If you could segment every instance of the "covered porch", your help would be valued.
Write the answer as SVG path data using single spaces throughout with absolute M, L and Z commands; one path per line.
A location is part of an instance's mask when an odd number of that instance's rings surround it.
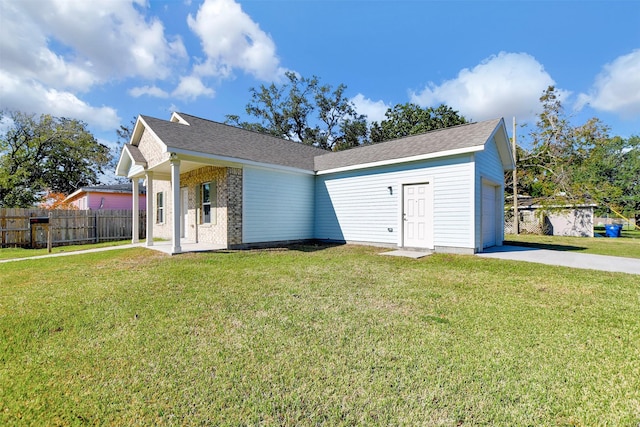
M 146 206 L 147 212 L 147 232 L 145 246 L 154 249 L 156 245 L 159 251 L 172 254 L 225 249 L 232 245 L 239 245 L 242 240 L 242 170 L 235 164 L 207 158 L 199 158 L 188 154 L 164 153 L 152 164 L 147 163 L 143 154 L 137 147 L 126 146 L 121 159 L 122 171 L 132 180 L 133 194 L 137 194 L 140 180 L 144 180 L 147 190 Z M 137 199 L 133 198 L 132 243 L 138 243 L 137 221 L 139 208 Z M 155 237 L 168 240 L 155 241 Z

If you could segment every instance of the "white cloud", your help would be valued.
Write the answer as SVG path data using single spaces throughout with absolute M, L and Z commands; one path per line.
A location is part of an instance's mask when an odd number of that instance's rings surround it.
M 17 2 L 3 2 L 3 27 L 0 31 L 0 48 L 3 54 L 3 69 L 12 73 L 35 79 L 48 86 L 58 89 L 88 90 L 94 84 L 127 77 L 141 77 L 149 79 L 161 79 L 170 76 L 172 65 L 186 57 L 186 50 L 180 38 L 166 39 L 163 24 L 155 18 L 147 19 L 138 9 L 147 5 L 144 1 L 137 1 L 139 8 L 134 7 L 133 0 L 112 0 L 104 2 L 91 2 L 83 0 L 52 0 L 45 2 L 28 0 Z
M 244 12 L 239 4 L 232 0 L 205 0 L 194 17 L 190 14 L 187 20 L 189 27 L 201 40 L 202 48 L 206 56 L 204 62 L 194 67 L 194 73 L 203 76 L 229 77 L 236 68 L 254 76 L 262 81 L 272 81 L 277 80 L 284 74 L 285 70 L 279 66 L 279 59 L 276 55 L 276 47 L 271 37 L 267 34 Z
M 156 86 L 145 85 L 145 86 L 131 88 L 128 92 L 130 95 L 137 98 L 138 97 L 146 95 L 148 96 L 160 98 L 169 98 L 169 93 Z
M 555 82 L 540 63 L 529 54 L 501 52 L 484 60 L 472 69 L 463 68 L 455 79 L 448 80 L 439 85 L 430 82 L 427 87 L 418 93 L 411 93 L 411 101 L 422 106 L 436 106 L 443 103 L 453 108 L 469 119 L 476 120 L 515 116 L 521 120 L 532 120 L 541 109 L 539 99 L 545 89 Z M 561 99 L 568 96 L 568 92 L 556 89 Z
M 163 24 L 156 18 L 147 17 L 148 4 L 146 0 L 113 0 L 98 2 L 79 0 L 58 0 L 40 1 L 34 0 L 8 1 L 2 0 L 2 24 L 0 28 L 0 50 L 2 65 L 0 80 L 1 104 L 4 109 L 68 116 L 81 119 L 104 129 L 117 127 L 119 123 L 115 109 L 108 107 L 95 107 L 82 100 L 80 94 L 91 91 L 95 86 L 130 78 L 154 80 L 172 77 L 172 69 L 187 59 L 186 50 L 180 38 L 166 36 Z M 162 95 L 154 86 L 148 86 L 147 94 Z
M 188 76 L 180 78 L 180 82 L 176 89 L 172 93 L 172 95 L 178 98 L 188 100 L 192 100 L 200 96 L 212 97 L 216 94 L 214 90 L 205 86 L 199 78 L 195 76 Z
M 640 116 L 640 49 L 636 49 L 629 54 L 618 57 L 611 63 L 604 66 L 602 72 L 597 76 L 589 94 L 580 94 L 575 108 L 580 109 L 586 104 L 597 110 L 616 113 L 627 118 Z
M 0 69 L 0 91 L 2 95 L 0 99 L 0 110 L 17 110 L 29 113 L 44 114 L 73 118 L 85 121 L 91 126 L 104 130 L 113 130 L 119 126 L 120 120 L 115 109 L 108 107 L 94 107 L 81 100 L 70 92 L 45 87 L 39 83 L 34 81 L 26 82 Z
M 385 119 L 385 114 L 387 110 L 391 107 L 386 104 L 381 100 L 377 101 L 373 101 L 365 96 L 359 93 L 350 100 L 356 106 L 356 110 L 359 114 L 363 114 L 367 116 L 367 120 L 370 124 L 375 121 L 380 122 Z

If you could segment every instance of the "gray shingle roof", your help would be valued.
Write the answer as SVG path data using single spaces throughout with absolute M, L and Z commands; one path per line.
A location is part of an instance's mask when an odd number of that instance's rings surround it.
M 495 119 L 487 121 L 462 125 L 428 132 L 423 134 L 410 136 L 385 142 L 337 152 L 329 152 L 315 157 L 315 170 L 320 171 L 383 161 L 398 159 L 478 146 L 485 144 L 502 119 Z
M 327 152 L 318 148 L 223 124 L 182 113 L 178 113 L 189 125 L 154 118 L 147 116 L 141 116 L 161 140 L 169 147 L 169 151 L 173 148 L 238 159 L 290 167 L 314 171 L 314 157 Z
M 431 154 L 454 150 L 462 150 L 473 147 L 484 145 L 495 131 L 502 119 L 497 119 L 451 127 L 371 145 L 364 146 L 337 152 L 330 152 L 314 147 L 208 120 L 182 113 L 178 113 L 189 125 L 159 119 L 148 116 L 141 116 L 154 132 L 167 146 L 169 150 L 177 149 L 256 162 L 290 167 L 312 171 L 320 171 Z M 137 147 L 131 147 L 130 151 L 134 157 L 142 156 Z
M 130 144 L 126 144 L 124 147 L 130 154 L 134 161 L 134 162 L 138 163 L 142 163 L 146 164 L 146 160 L 141 152 L 137 146 L 134 146 Z

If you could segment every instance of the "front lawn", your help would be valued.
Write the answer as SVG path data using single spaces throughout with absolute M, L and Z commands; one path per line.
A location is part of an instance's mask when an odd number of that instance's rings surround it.
M 577 425 L 637 426 L 640 420 L 640 276 L 486 259 L 472 256 L 434 255 L 418 260 L 379 256 L 380 248 L 347 245 L 331 247 L 302 246 L 284 250 L 189 254 L 171 257 L 141 248 L 0 264 L 0 425 L 382 425 Z

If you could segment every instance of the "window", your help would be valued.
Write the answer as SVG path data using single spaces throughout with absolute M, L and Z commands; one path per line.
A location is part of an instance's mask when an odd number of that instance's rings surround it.
M 159 191 L 156 195 L 156 223 L 161 224 L 159 223 L 164 223 L 164 193 Z
M 214 181 L 211 182 L 203 183 L 201 187 L 201 203 L 202 207 L 201 214 L 201 222 L 204 224 L 216 224 L 216 209 L 217 197 L 217 183 Z

